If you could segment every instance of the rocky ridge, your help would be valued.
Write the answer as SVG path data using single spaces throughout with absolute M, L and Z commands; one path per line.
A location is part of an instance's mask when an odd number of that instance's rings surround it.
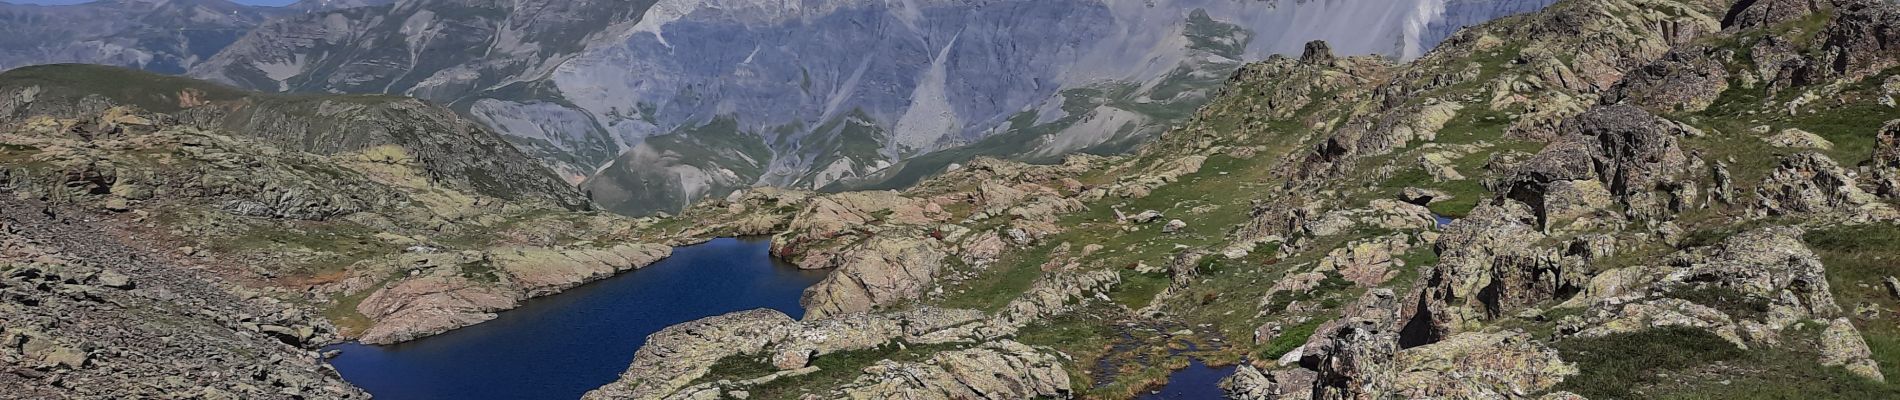
M 94 66 L 51 66 L 19 69 L 0 76 L 0 183 L 9 198 L 46 200 L 52 207 L 102 213 L 100 219 L 120 222 L 147 239 L 133 244 L 148 252 L 172 255 L 206 265 L 204 272 L 285 302 L 307 305 L 307 311 L 337 324 L 337 338 L 300 337 L 313 343 L 347 338 L 377 345 L 405 341 L 485 321 L 527 299 L 547 295 L 657 262 L 671 253 L 670 246 L 632 242 L 619 235 L 638 221 L 584 211 L 592 206 L 579 193 L 487 131 L 443 109 L 412 99 L 352 96 L 280 96 L 249 93 L 207 83 Z M 112 91 L 88 85 L 97 78 L 144 85 Z

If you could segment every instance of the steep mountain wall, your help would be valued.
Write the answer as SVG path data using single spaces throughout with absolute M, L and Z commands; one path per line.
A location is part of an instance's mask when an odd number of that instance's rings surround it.
M 264 27 L 191 72 L 200 77 L 263 90 L 404 94 L 452 104 L 560 170 L 612 209 L 633 214 L 677 209 L 696 199 L 757 185 L 815 188 L 837 184 L 901 186 L 978 153 L 1025 159 L 1049 159 L 1077 151 L 1118 152 L 1187 117 L 1242 63 L 1298 51 L 1307 40 L 1324 39 L 1341 53 L 1414 58 L 1460 26 L 1545 6 L 1550 0 L 1257 1 L 999 0 L 814 0 L 800 1 L 698 0 L 492 3 L 466 0 L 420 0 L 283 19 Z M 936 158 L 912 165 L 907 160 L 934 154 Z

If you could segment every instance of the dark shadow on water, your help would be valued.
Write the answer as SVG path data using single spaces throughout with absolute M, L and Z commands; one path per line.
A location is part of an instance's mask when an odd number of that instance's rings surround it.
M 352 343 L 329 347 L 343 352 L 330 362 L 352 383 L 368 391 L 380 400 L 474 399 L 576 399 L 589 390 L 613 381 L 627 366 L 648 335 L 667 326 L 704 317 L 757 308 L 772 308 L 798 318 L 804 313 L 798 302 L 803 290 L 825 277 L 825 271 L 802 271 L 769 257 L 767 238 L 750 239 L 724 239 L 676 249 L 672 257 L 642 269 L 554 295 L 529 301 L 520 308 L 502 313 L 495 320 L 432 337 L 393 346 L 369 346 Z
M 1233 375 L 1237 366 L 1209 367 L 1196 359 L 1191 361 L 1188 367 L 1170 373 L 1167 384 L 1157 390 L 1143 392 L 1136 398 L 1142 400 L 1187 400 L 1220 399 L 1225 398 L 1223 391 L 1217 386 L 1221 380 Z

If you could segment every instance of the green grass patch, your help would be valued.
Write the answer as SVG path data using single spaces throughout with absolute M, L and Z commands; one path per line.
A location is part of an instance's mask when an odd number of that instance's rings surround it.
M 1582 373 L 1567 379 L 1556 389 L 1571 391 L 1593 399 L 1599 398 L 1635 399 L 1648 397 L 1636 390 L 1663 382 L 1658 373 L 1682 370 L 1721 361 L 1741 359 L 1747 354 L 1729 342 L 1705 330 L 1690 328 L 1671 327 L 1632 333 L 1618 334 L 1597 338 L 1571 339 L 1555 343 L 1563 359 L 1575 363 Z
M 1872 304 L 1886 311 L 1874 316 L 1854 316 L 1855 326 L 1859 328 L 1873 353 L 1873 358 L 1880 363 L 1883 374 L 1893 379 L 1900 379 L 1900 316 L 1891 311 L 1900 308 L 1900 303 L 1886 290 L 1883 279 L 1900 274 L 1900 226 L 1888 222 L 1855 226 L 1834 226 L 1810 231 L 1802 238 L 1820 257 L 1826 268 L 1829 284 L 1839 305 L 1850 310 L 1862 303 Z
M 1664 296 L 1671 297 L 1689 301 L 1697 304 L 1714 308 L 1738 319 L 1758 320 L 1766 317 L 1770 309 L 1769 301 L 1765 299 L 1749 296 L 1735 289 L 1723 287 L 1706 286 L 1702 287 L 1675 290 Z
M 765 355 L 752 355 L 736 354 L 722 358 L 714 363 L 705 375 L 691 382 L 687 386 L 724 379 L 750 379 L 765 376 L 779 371 L 777 367 L 766 361 Z
M 330 303 L 322 307 L 321 315 L 338 328 L 340 332 L 351 335 L 363 333 L 375 323 L 357 310 L 360 303 L 372 294 L 379 288 L 387 284 L 388 280 L 371 288 L 357 293 L 345 293 L 332 297 Z
M 1032 248 L 1008 253 L 986 269 L 976 271 L 977 277 L 955 286 L 940 302 L 941 307 L 962 308 L 992 311 L 1001 309 L 1020 294 L 1028 290 L 1043 274 L 1041 266 L 1047 259 L 1054 246 L 1046 243 Z
M 393 253 L 400 250 L 376 237 L 374 229 L 347 222 L 311 222 L 293 221 L 281 223 L 268 222 L 250 226 L 235 236 L 211 241 L 206 248 L 214 252 L 230 254 L 256 253 L 291 254 L 307 252 L 313 256 L 274 268 L 276 272 L 298 275 L 317 275 L 337 272 L 357 262 L 378 256 Z
M 1142 273 L 1131 270 L 1121 270 L 1122 282 L 1108 295 L 1114 302 L 1132 308 L 1141 308 L 1150 305 L 1156 296 L 1166 289 L 1172 284 L 1172 280 L 1165 274 L 1154 274 Z
M 1271 340 L 1259 354 L 1261 360 L 1272 360 L 1277 359 L 1305 344 L 1315 332 L 1326 320 L 1316 319 L 1284 329 L 1280 334 Z

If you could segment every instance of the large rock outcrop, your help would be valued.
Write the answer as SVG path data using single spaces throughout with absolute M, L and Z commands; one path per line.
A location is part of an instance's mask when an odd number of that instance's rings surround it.
M 1529 206 L 1505 199 L 1502 203 L 1481 205 L 1471 216 L 1452 225 L 1439 239 L 1436 245 L 1441 261 L 1429 271 L 1423 288 L 1404 305 L 1407 314 L 1404 330 L 1404 344 L 1409 347 L 1432 343 L 1505 314 L 1539 302 L 1567 297 L 1586 277 L 1580 267 L 1589 255 L 1573 254 L 1537 245 L 1545 236 L 1536 229 L 1536 219 Z
M 1278 371 L 1259 377 L 1237 377 L 1226 384 L 1228 393 L 1292 393 L 1286 398 L 1338 399 L 1453 398 L 1528 399 L 1561 383 L 1565 377 L 1578 373 L 1576 367 L 1559 359 L 1557 352 L 1541 344 L 1522 332 L 1461 333 L 1428 345 L 1400 349 L 1399 298 L 1388 289 L 1374 289 L 1347 310 L 1348 316 L 1325 326 L 1304 347 L 1299 366 L 1317 372 L 1307 388 L 1292 386 L 1308 382 L 1303 373 Z
M 1696 183 L 1686 178 L 1693 164 L 1677 140 L 1686 131 L 1682 126 L 1655 116 L 1636 106 L 1599 106 L 1563 123 L 1556 141 L 1519 166 L 1504 181 L 1503 197 L 1521 202 L 1532 207 L 1540 227 L 1549 227 L 1554 216 L 1578 215 L 1587 210 L 1582 207 L 1601 206 L 1595 202 L 1574 200 L 1590 195 L 1568 195 L 1569 191 L 1587 193 L 1586 187 L 1602 187 L 1616 203 L 1626 207 L 1627 216 L 1633 219 L 1668 220 L 1669 216 L 1683 211 L 1696 196 Z
M 1829 157 L 1820 153 L 1809 151 L 1794 154 L 1784 157 L 1778 168 L 1757 187 L 1755 208 L 1751 211 L 1761 215 L 1802 215 L 1835 220 L 1861 222 L 1900 219 L 1900 213 L 1877 196 L 1862 189 L 1859 180 Z
M 829 316 L 867 312 L 881 306 L 919 297 L 931 286 L 947 255 L 934 240 L 886 235 L 872 238 L 846 249 L 841 266 L 816 285 L 807 290 L 801 302 L 807 309 L 808 318 L 824 318 Z
M 1706 109 L 1728 88 L 1730 78 L 1725 62 L 1736 55 L 1731 52 L 1725 52 L 1701 47 L 1688 47 L 1677 49 L 1653 63 L 1636 70 L 1627 75 L 1604 99 L 1605 103 L 1634 105 L 1659 113 L 1684 112 L 1694 112 Z

